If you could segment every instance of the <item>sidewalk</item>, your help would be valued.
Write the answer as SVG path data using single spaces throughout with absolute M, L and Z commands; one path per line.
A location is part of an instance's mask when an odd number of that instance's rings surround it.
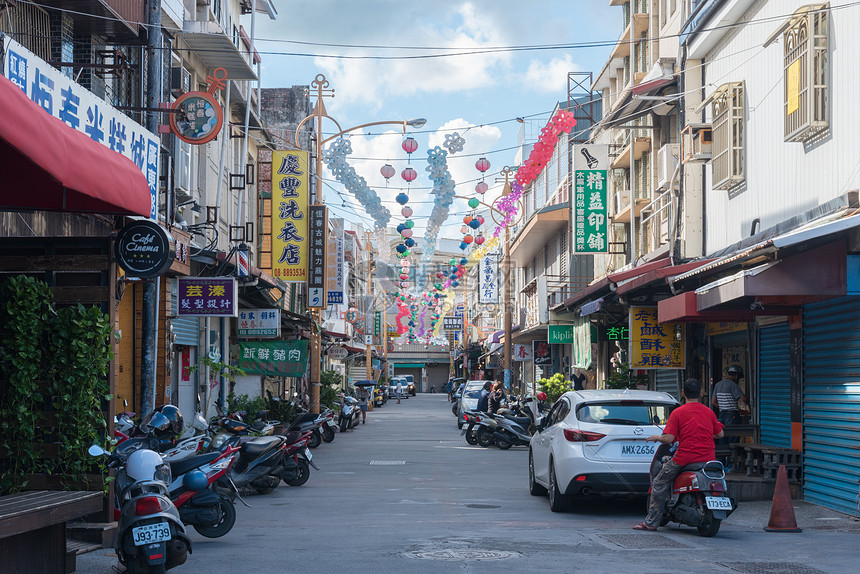
M 793 504 L 795 516 L 798 527 L 805 530 L 860 531 L 860 519 L 820 506 L 803 501 L 794 500 Z M 745 501 L 739 503 L 738 509 L 724 522 L 728 525 L 747 527 L 753 529 L 762 529 L 768 525 L 772 505 L 772 501 Z

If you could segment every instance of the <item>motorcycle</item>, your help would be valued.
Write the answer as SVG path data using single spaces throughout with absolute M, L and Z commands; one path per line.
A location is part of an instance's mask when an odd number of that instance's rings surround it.
M 209 446 L 211 439 L 206 432 L 209 426 L 202 414 L 198 412 L 192 422 L 178 438 L 176 444 L 169 447 L 162 452 L 162 458 L 166 461 L 172 463 L 180 461 L 204 452 Z
M 91 456 L 108 456 L 108 468 L 116 468 L 115 481 L 116 497 L 120 508 L 115 545 L 116 554 L 120 562 L 130 574 L 152 574 L 161 573 L 185 563 L 192 549 L 178 510 L 170 498 L 167 485 L 171 482 L 171 472 L 169 464 L 164 462 L 156 451 L 150 448 L 157 439 L 143 439 L 132 441 L 125 441 L 109 453 L 97 444 L 87 449 Z
M 531 439 L 531 435 L 528 430 L 529 426 L 533 420 L 529 417 L 516 417 L 510 414 L 500 413 L 495 418 L 497 423 L 497 427 L 492 435 L 495 445 L 501 450 L 507 450 L 514 446 L 528 446 Z
M 344 432 L 355 427 L 360 422 L 360 411 L 358 407 L 358 400 L 353 397 L 347 395 L 343 395 L 341 401 L 341 405 L 338 425 L 340 432 Z
M 719 530 L 722 521 L 730 515 L 738 506 L 737 502 L 728 495 L 724 467 L 719 460 L 685 465 L 675 479 L 671 496 L 664 509 L 659 525 L 664 526 L 671 521 L 697 528 L 699 535 L 712 538 Z M 656 450 L 651 464 L 650 477 L 652 482 L 662 468 L 663 464 L 670 459 L 671 445 L 661 444 Z
M 310 436 L 309 432 L 288 431 L 284 436 L 286 447 L 285 455 L 282 460 L 282 466 L 275 474 L 290 486 L 300 486 L 306 483 L 310 475 L 310 467 L 320 470 L 313 461 L 312 452 L 306 447 Z
M 300 413 L 290 424 L 286 431 L 289 432 L 311 432 L 307 446 L 310 448 L 317 448 L 322 442 L 324 434 L 329 427 L 327 423 L 327 417 L 322 413 L 316 414 L 306 411 Z M 333 439 L 334 432 L 330 431 Z
M 477 425 L 474 431 L 473 430 L 476 442 L 480 446 L 486 448 L 490 446 L 494 443 L 494 434 L 499 425 L 495 415 L 487 413 L 478 413 Z
M 218 538 L 228 533 L 233 527 L 236 517 L 232 490 L 217 486 L 238 457 L 239 448 L 227 446 L 222 452 L 202 454 L 171 463 L 171 471 L 175 478 L 168 488 L 172 500 L 179 511 L 181 520 L 184 524 L 193 526 L 198 533 L 209 538 Z
M 275 472 L 280 465 L 286 450 L 285 439 L 280 435 L 257 437 L 248 436 L 250 425 L 243 421 L 223 416 L 214 426 L 217 431 L 209 447 L 211 451 L 219 451 L 229 446 L 240 447 L 239 458 L 229 470 L 226 477 L 236 489 L 249 486 L 261 494 L 271 493 L 278 486 L 280 479 Z

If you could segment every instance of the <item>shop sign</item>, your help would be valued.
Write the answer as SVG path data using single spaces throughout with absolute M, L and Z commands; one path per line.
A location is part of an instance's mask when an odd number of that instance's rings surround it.
M 574 251 L 578 253 L 606 253 L 608 249 L 608 194 L 607 190 L 608 144 L 584 144 L 575 146 L 574 157 L 574 196 L 573 209 Z
M 227 77 L 227 71 L 223 68 L 216 68 L 207 79 L 209 86 L 206 92 L 199 91 L 187 92 L 176 99 L 172 106 L 176 112 L 170 114 L 170 126 L 175 135 L 183 142 L 195 145 L 207 143 L 217 137 L 221 130 L 223 123 L 223 110 L 214 95 L 217 90 L 224 88 Z
M 175 256 L 173 239 L 162 226 L 152 221 L 140 219 L 129 223 L 120 230 L 115 241 L 115 256 L 120 267 L 130 276 L 148 278 L 158 277 L 166 272 L 173 263 Z
M 239 342 L 239 368 L 243 370 L 248 374 L 256 374 L 286 377 L 302 377 L 307 370 L 308 340 L 294 340 L 292 341 L 253 342 Z
M 463 318 L 456 316 L 444 316 L 443 319 L 443 330 L 451 332 L 456 331 L 461 331 L 463 328 Z
M 683 369 L 685 365 L 685 325 L 681 323 L 658 323 L 657 318 L 657 307 L 640 307 L 630 306 L 630 336 L 631 358 L 630 368 L 635 369 L 653 369 L 657 368 L 676 369 Z
M 513 361 L 532 361 L 534 356 L 530 345 L 520 344 L 512 344 L 512 349 L 511 349 Z
M 533 350 L 533 360 L 535 366 L 547 365 L 551 365 L 553 361 L 552 354 L 552 346 L 546 341 L 532 341 Z
M 348 352 L 346 348 L 342 347 L 330 347 L 327 351 L 327 355 L 329 358 L 337 360 L 346 358 L 348 356 Z
M 712 336 L 747 330 L 748 324 L 744 322 L 708 322 L 706 325 L 706 336 Z
M 381 337 L 382 329 L 382 314 L 379 310 L 374 313 L 374 331 L 373 333 L 375 337 Z
M 190 234 L 175 228 L 170 231 L 174 241 L 174 259 L 169 270 L 181 275 L 191 275 L 190 258 Z
M 225 278 L 214 278 L 180 277 L 178 281 L 178 316 L 203 316 L 234 317 L 238 316 L 237 301 L 237 281 L 235 277 Z
M 320 205 L 309 206 L 309 231 L 308 231 L 310 247 L 308 275 L 308 308 L 323 308 L 327 306 L 327 300 L 325 296 L 326 280 L 325 274 L 326 270 L 326 248 L 328 237 L 328 218 L 327 207 Z
M 489 253 L 479 261 L 479 303 L 484 304 L 498 304 L 499 300 L 499 278 L 498 253 Z
M 240 337 L 275 337 L 280 335 L 281 322 L 280 309 L 241 309 L 239 313 L 237 325 L 237 335 Z
M 629 341 L 630 328 L 626 325 L 598 325 L 598 341 L 605 342 Z
M 273 183 L 271 219 L 272 239 L 272 275 L 286 282 L 306 282 L 308 273 L 308 209 L 309 185 L 308 152 L 297 150 L 273 151 Z
M 342 304 L 344 301 L 343 295 L 344 291 L 343 287 L 344 283 L 344 240 L 343 219 L 334 219 L 332 229 L 329 238 L 326 255 L 327 267 L 327 304 Z
M 551 344 L 572 344 L 574 337 L 574 325 L 548 325 L 548 342 Z
M 24 91 L 27 96 L 51 115 L 62 121 L 67 125 L 133 161 L 145 176 L 148 182 L 151 196 L 150 219 L 157 221 L 158 205 L 159 137 L 118 110 L 7 36 L 3 38 L 3 64 L 0 69 L 5 70 L 6 77 Z

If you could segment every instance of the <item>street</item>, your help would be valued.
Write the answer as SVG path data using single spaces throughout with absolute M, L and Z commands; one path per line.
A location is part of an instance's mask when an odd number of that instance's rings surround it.
M 187 563 L 173 572 L 321 572 L 380 573 L 409 571 L 413 574 L 444 572 L 587 572 L 592 573 L 655 572 L 845 574 L 856 571 L 856 545 L 860 525 L 843 516 L 803 502 L 795 502 L 800 534 L 765 533 L 771 502 L 744 502 L 714 538 L 701 538 L 693 528 L 670 526 L 653 533 L 630 530 L 644 515 L 644 501 L 593 502 L 564 515 L 550 512 L 546 497 L 530 497 L 527 488 L 527 449 L 519 446 L 508 451 L 467 445 L 459 432 L 444 394 L 417 395 L 398 405 L 395 400 L 368 413 L 367 423 L 312 451 L 319 468 L 305 486 L 292 488 L 283 484 L 271 495 L 246 497 L 249 509 L 237 501 L 238 518 L 234 530 L 221 539 L 209 540 L 189 528 L 194 546 Z M 78 573 L 108 574 L 116 560 L 110 548 L 78 556 Z

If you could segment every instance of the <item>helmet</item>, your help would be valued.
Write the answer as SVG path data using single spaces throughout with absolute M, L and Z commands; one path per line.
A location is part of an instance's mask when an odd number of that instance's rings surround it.
M 141 428 L 147 432 L 151 432 L 159 438 L 179 435 L 182 431 L 184 424 L 181 412 L 176 406 L 170 405 L 163 405 L 145 417 L 141 424 Z
M 200 491 L 204 489 L 208 486 L 208 479 L 206 474 L 202 471 L 198 469 L 194 469 L 183 476 L 183 487 L 190 491 Z
M 539 401 L 544 401 L 547 399 L 547 395 L 545 392 L 541 391 L 536 394 L 536 396 Z
M 737 374 L 740 377 L 744 377 L 744 373 L 742 368 L 738 365 L 732 365 L 727 368 L 727 373 L 731 375 Z
M 164 462 L 159 454 L 149 449 L 141 449 L 132 453 L 128 458 L 126 465 L 126 475 L 136 482 L 150 480 L 161 480 L 169 484 L 169 465 Z

